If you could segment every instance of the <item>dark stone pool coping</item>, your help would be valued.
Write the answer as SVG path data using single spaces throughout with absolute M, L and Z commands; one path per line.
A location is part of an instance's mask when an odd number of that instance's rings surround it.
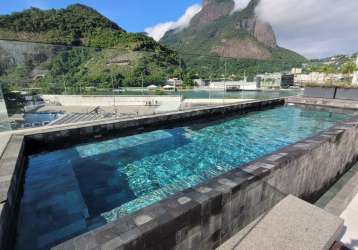
M 322 87 L 305 87 L 304 92 L 304 97 L 313 98 L 319 98 L 334 99 L 336 94 L 336 88 L 334 87 L 326 87 L 328 88 Z
M 356 88 L 351 88 L 331 87 L 305 87 L 303 96 L 305 97 L 312 98 L 319 98 L 332 99 L 345 100 L 349 100 L 358 101 L 358 89 Z
M 258 215 L 264 212 L 285 196 L 287 190 L 274 187 L 270 179 L 271 175 L 324 145 L 339 142 L 346 131 L 353 130 L 358 133 L 358 115 L 348 121 L 340 123 L 310 138 L 301 141 L 213 179 L 194 188 L 188 189 L 178 193 L 174 196 L 163 200 L 129 215 L 124 216 L 114 222 L 74 238 L 54 248 L 55 249 L 168 249 L 176 247 L 178 249 L 212 249 L 218 246 L 232 235 L 237 230 L 248 223 Z M 235 105 L 228 105 L 216 108 L 200 109 L 119 121 L 96 123 L 92 125 L 80 126 L 63 126 L 46 130 L 37 130 L 13 135 L 5 151 L 0 163 L 0 179 L 4 175 L 4 184 L 0 182 L 3 192 L 2 196 L 1 226 L 0 230 L 1 249 L 12 249 L 16 230 L 16 216 L 19 204 L 24 171 L 25 145 L 42 149 L 50 144 L 54 143 L 57 147 L 70 138 L 72 142 L 81 142 L 95 139 L 104 138 L 113 131 L 133 130 L 135 133 L 139 130 L 153 129 L 166 123 L 174 123 L 184 120 L 231 113 L 242 113 L 284 103 L 283 98 L 266 101 L 259 101 Z M 314 191 L 302 192 L 297 195 L 308 200 L 312 200 L 319 196 L 324 189 L 333 182 L 335 178 L 330 178 Z M 353 163 L 357 160 L 358 152 L 353 152 L 351 157 L 343 162 L 344 166 L 337 171 L 337 177 Z
M 336 108 L 357 110 L 358 108 L 358 101 L 352 100 L 332 99 L 319 98 L 301 97 L 294 96 L 290 97 L 286 97 L 286 102 L 299 104 L 310 105 L 326 107 Z

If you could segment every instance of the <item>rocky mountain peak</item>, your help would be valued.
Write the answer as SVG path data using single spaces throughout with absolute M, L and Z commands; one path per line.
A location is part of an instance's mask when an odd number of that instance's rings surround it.
M 277 43 L 275 34 L 272 27 L 269 23 L 262 21 L 256 14 L 255 10 L 260 0 L 251 0 L 245 8 L 233 12 L 235 5 L 234 0 L 203 0 L 203 8 L 191 21 L 190 26 L 185 29 L 178 31 L 168 31 L 161 40 L 162 43 L 185 53 L 197 53 L 197 54 L 229 57 L 241 59 L 270 60 L 274 58 L 278 58 L 283 55 L 298 61 L 304 60 L 304 58 L 293 52 L 279 47 Z
M 234 3 L 233 0 L 204 0 L 203 3 L 203 7 L 201 11 L 192 19 L 191 26 L 195 29 L 197 30 L 202 28 L 216 20 L 222 17 L 230 14 L 234 7 Z

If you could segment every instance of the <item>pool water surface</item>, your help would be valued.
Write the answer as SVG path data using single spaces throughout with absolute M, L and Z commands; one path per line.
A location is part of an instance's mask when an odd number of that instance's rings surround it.
M 185 189 L 192 187 L 265 155 L 273 152 L 330 127 L 336 123 L 351 118 L 351 113 L 332 112 L 294 106 L 283 106 L 244 115 L 214 122 L 170 129 L 163 129 L 94 143 L 79 145 L 63 150 L 29 156 L 19 217 L 16 249 L 47 249 L 68 239 L 101 226 L 126 214 L 131 213 Z

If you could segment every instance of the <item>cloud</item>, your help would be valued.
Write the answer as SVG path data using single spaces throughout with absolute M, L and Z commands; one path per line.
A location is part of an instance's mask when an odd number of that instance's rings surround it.
M 288 0 L 261 0 L 256 10 L 256 12 L 260 19 L 268 22 L 273 26 L 279 42 L 281 46 L 292 49 L 310 58 L 322 57 L 342 53 L 352 53 L 358 51 L 358 34 L 357 30 L 358 16 L 358 1 L 354 0 Z
M 189 26 L 191 20 L 196 14 L 200 12 L 202 8 L 201 5 L 196 4 L 191 6 L 186 10 L 184 15 L 180 17 L 177 21 L 173 22 L 174 21 L 170 22 L 160 23 L 154 26 L 146 28 L 145 31 L 151 37 L 158 41 L 164 36 L 167 31 L 172 30 L 181 30 Z
M 235 2 L 234 9 L 233 8 L 232 13 L 236 12 L 237 11 L 241 10 L 247 7 L 247 6 L 250 2 L 252 0 L 232 0 Z
M 286 48 L 291 49 L 309 58 L 314 58 L 330 56 L 336 54 L 350 54 L 358 51 L 358 34 L 357 30 L 358 16 L 358 0 L 260 0 L 259 4 L 256 9 L 256 13 L 262 21 L 267 21 L 273 26 L 279 45 Z M 199 5 L 193 5 L 187 9 L 184 15 L 176 21 L 161 23 L 144 30 L 156 40 L 160 40 L 168 30 L 181 30 L 189 26 L 191 19 L 203 8 Z M 250 0 L 232 0 L 236 3 L 233 12 L 243 9 L 249 4 Z

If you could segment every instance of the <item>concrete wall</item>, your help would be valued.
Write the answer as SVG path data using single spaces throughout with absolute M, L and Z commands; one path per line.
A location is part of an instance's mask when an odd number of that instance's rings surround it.
M 153 104 L 157 103 L 157 105 L 167 105 L 173 103 L 180 105 L 182 98 L 181 96 L 93 96 L 71 95 L 41 95 L 45 102 L 55 104 L 59 104 L 65 106 L 103 106 L 103 107 L 116 105 L 119 106 L 143 106 L 148 105 L 149 101 Z

